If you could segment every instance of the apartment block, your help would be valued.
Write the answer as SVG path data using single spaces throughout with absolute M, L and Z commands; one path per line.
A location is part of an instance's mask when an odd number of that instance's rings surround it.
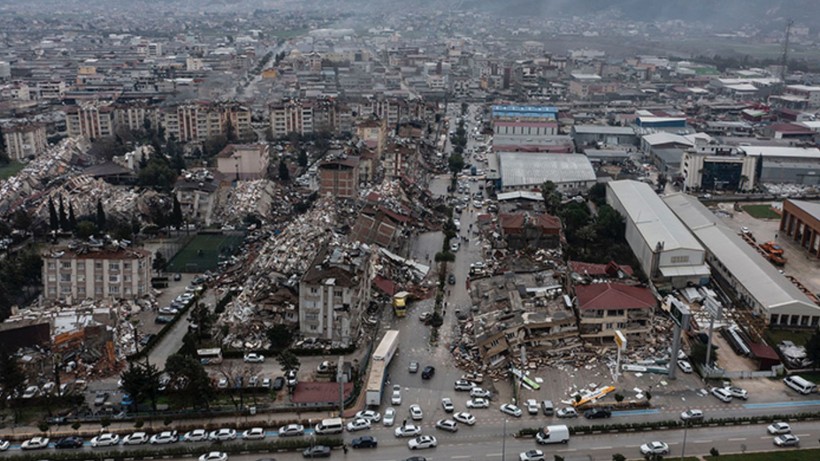
M 342 159 L 337 159 L 326 161 L 318 166 L 319 190 L 320 195 L 330 195 L 337 198 L 345 198 L 354 199 L 358 197 L 359 185 L 359 161 L 358 157 L 350 157 Z
M 1 130 L 4 138 L 7 153 L 10 158 L 14 160 L 23 161 L 32 156 L 37 156 L 47 148 L 47 141 L 46 128 L 44 124 L 34 123 L 4 125 Z
M 63 248 L 54 249 L 43 255 L 43 295 L 48 300 L 65 300 L 137 298 L 150 292 L 151 286 L 152 255 L 149 251 L 142 249 L 107 246 L 86 246 L 75 249 Z
M 268 144 L 249 144 L 245 145 L 233 144 L 225 147 L 217 156 L 217 171 L 228 178 L 232 179 L 245 180 L 260 179 L 265 177 L 270 159 Z

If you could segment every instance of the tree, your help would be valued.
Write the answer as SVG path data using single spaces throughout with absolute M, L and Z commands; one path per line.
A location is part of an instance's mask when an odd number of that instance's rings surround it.
M 712 457 L 716 457 L 720 456 L 719 450 L 717 448 L 713 447 L 710 450 L 710 454 Z
M 51 231 L 56 231 L 59 227 L 59 218 L 56 210 L 54 206 L 53 200 L 50 196 L 48 204 L 49 220 L 49 226 Z
M 237 142 L 238 138 L 235 128 L 229 116 L 226 123 L 226 138 L 229 143 L 233 143 Z
M 451 173 L 455 176 L 464 169 L 465 163 L 462 155 L 456 153 L 452 153 L 449 157 L 448 164 L 449 169 Z
M 50 428 L 49 424 L 45 421 L 40 421 L 38 424 L 38 430 L 39 430 L 44 433 L 46 433 L 48 432 Z
M 193 324 L 192 328 L 195 324 L 196 335 L 198 340 L 201 341 L 211 336 L 211 331 L 214 324 L 214 317 L 207 305 L 199 302 L 196 305 L 191 311 L 191 320 Z
M 619 403 L 623 401 L 625 397 L 621 394 L 620 393 L 616 393 L 614 396 L 615 399 L 617 403 Z
M 96 225 L 92 222 L 87 220 L 83 220 L 76 224 L 78 225 L 75 228 L 74 233 L 77 238 L 85 240 L 95 234 L 96 230 Z
M 595 224 L 596 232 L 600 238 L 608 240 L 610 243 L 621 242 L 625 240 L 625 222 L 623 216 L 610 206 L 605 204 L 598 207 L 598 213 Z
M 186 406 L 191 406 L 195 408 L 207 408 L 214 394 L 209 377 L 203 366 L 197 358 L 176 354 L 172 354 L 166 361 L 165 371 L 169 377 L 169 382 L 168 386 L 177 396 L 176 400 Z
M 71 427 L 74 431 L 78 431 L 79 429 L 82 425 L 79 421 L 76 421 L 72 423 Z
M 591 187 L 588 194 L 590 199 L 595 205 L 600 206 L 606 204 L 606 185 L 603 183 L 597 183 Z
M 618 453 L 612 455 L 612 461 L 626 461 L 626 457 L 622 454 Z
M 183 214 L 181 208 L 180 202 L 178 200 L 176 194 L 173 197 L 173 208 L 171 216 L 171 225 L 178 229 L 181 229 L 183 224 Z
M 271 343 L 270 349 L 274 350 L 283 350 L 289 347 L 293 339 L 293 332 L 289 327 L 283 324 L 278 324 L 267 330 L 267 337 Z
M 814 362 L 815 366 L 820 363 L 820 328 L 816 328 L 811 336 L 805 345 L 807 357 Z
M 309 161 L 308 157 L 307 152 L 305 149 L 301 149 L 298 155 L 297 160 L 298 165 L 303 168 L 307 166 Z
M 68 217 L 66 211 L 62 195 L 59 195 L 59 224 L 61 229 L 67 230 L 69 225 L 68 221 Z
M 158 274 L 162 272 L 165 268 L 167 264 L 165 257 L 158 249 L 154 255 L 154 259 L 152 265 L 153 270 L 157 272 Z
M 278 169 L 278 176 L 281 181 L 289 181 L 290 179 L 290 173 L 288 168 L 284 160 L 285 159 L 280 159 Z
M 132 362 L 126 370 L 121 375 L 123 391 L 131 397 L 132 403 L 130 410 L 135 412 L 139 404 L 147 399 L 151 399 L 154 410 L 156 407 L 156 400 L 159 393 L 160 384 L 159 379 L 160 374 L 156 367 L 152 365 L 146 366 L 137 365 Z
M 12 396 L 19 396 L 22 392 L 26 378 L 18 363 L 16 358 L 10 348 L 3 347 L 0 351 L 0 405 L 4 405 L 9 401 Z
M 145 187 L 151 187 L 163 191 L 170 191 L 176 179 L 177 175 L 164 158 L 160 158 L 152 157 L 148 162 L 146 167 L 141 169 L 138 174 L 138 184 Z
M 288 349 L 281 351 L 277 357 L 277 361 L 282 368 L 283 372 L 289 372 L 287 371 L 298 369 L 300 365 L 300 362 L 293 352 Z
M 557 189 L 556 185 L 551 181 L 547 181 L 542 184 L 541 189 L 542 196 L 545 204 L 546 210 L 549 214 L 556 215 L 561 202 L 561 196 Z
M 68 220 L 69 226 L 69 230 L 73 231 L 76 227 L 77 223 L 73 206 L 73 202 L 69 202 Z
M 96 208 L 96 213 L 95 220 L 98 230 L 102 233 L 106 228 L 106 217 L 101 200 L 98 197 Z
M 32 224 L 32 220 L 28 212 L 23 208 L 18 208 L 15 212 L 12 218 L 12 224 L 13 228 L 26 232 L 30 230 Z
M 562 220 L 565 232 L 569 235 L 573 235 L 581 228 L 590 223 L 590 218 L 591 218 L 589 210 L 585 204 L 574 202 L 570 202 L 561 209 L 559 214 Z

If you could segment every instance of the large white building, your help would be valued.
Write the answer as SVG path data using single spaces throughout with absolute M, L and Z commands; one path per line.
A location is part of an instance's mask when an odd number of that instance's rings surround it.
M 5 142 L 7 154 L 11 159 L 20 161 L 25 160 L 29 157 L 40 155 L 48 147 L 46 129 L 44 124 L 31 123 L 5 126 L 1 129 Z
M 607 182 L 606 200 L 608 204 L 624 216 L 626 223 L 626 239 L 648 278 L 661 283 L 670 283 L 674 287 L 682 287 L 690 283 L 701 285 L 708 282 L 710 273 L 709 269 L 705 262 L 705 251 L 691 233 L 670 210 L 647 183 L 630 180 Z
M 488 172 L 487 179 L 496 180 L 496 190 L 501 191 L 530 190 L 539 188 L 545 181 L 551 181 L 557 186 L 557 190 L 568 195 L 585 192 L 595 184 L 597 180 L 594 170 L 588 158 L 581 154 L 562 154 L 531 152 L 500 152 L 488 156 Z
M 115 247 L 101 248 L 88 247 L 72 250 L 67 248 L 53 250 L 43 256 L 43 293 L 45 298 L 51 300 L 68 300 L 138 298 L 151 292 L 152 253 L 144 249 Z
M 707 208 L 694 197 L 684 194 L 672 194 L 663 199 L 670 209 L 691 231 L 706 250 L 707 261 L 712 268 L 712 275 L 724 288 L 733 292 L 738 303 L 750 308 L 772 325 L 807 327 L 817 327 L 820 323 L 820 307 L 812 301 L 732 229 L 725 225 Z

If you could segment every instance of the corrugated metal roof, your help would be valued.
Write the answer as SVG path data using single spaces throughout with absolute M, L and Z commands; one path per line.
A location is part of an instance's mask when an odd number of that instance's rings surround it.
M 577 154 L 530 153 L 520 152 L 499 152 L 497 155 L 501 177 L 502 187 L 511 187 L 539 185 L 549 180 L 555 183 L 593 181 L 597 178 L 589 160 L 585 155 Z
M 724 224 L 707 208 L 694 197 L 680 193 L 666 196 L 663 200 L 680 220 L 684 222 L 706 248 L 760 304 L 769 309 L 784 307 L 803 306 L 815 316 L 820 308 L 787 279 L 734 231 Z
M 573 129 L 575 133 L 584 134 L 594 134 L 617 135 L 635 135 L 635 131 L 634 128 L 628 127 L 609 126 L 599 125 L 574 125 Z
M 626 218 L 632 221 L 648 245 L 654 248 L 658 242 L 664 242 L 664 250 L 687 249 L 699 251 L 705 251 L 691 233 L 672 212 L 648 184 L 632 180 L 622 180 L 607 183 L 607 187 L 613 192 L 625 210 Z

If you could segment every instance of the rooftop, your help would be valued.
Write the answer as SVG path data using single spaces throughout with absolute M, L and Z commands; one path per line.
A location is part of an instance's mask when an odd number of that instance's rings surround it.
M 581 285 L 575 287 L 579 310 L 615 310 L 638 309 L 653 309 L 657 304 L 656 298 L 648 288 L 631 285 L 627 285 L 616 283 L 597 283 L 599 284 Z
M 820 159 L 820 149 L 816 148 L 794 147 L 768 146 L 743 146 L 738 148 L 743 151 L 746 155 L 755 156 L 789 158 L 797 158 Z
M 501 152 L 497 154 L 501 176 L 502 186 L 507 187 L 538 185 L 550 180 L 555 183 L 593 181 L 597 178 L 588 158 L 581 154 L 526 153 L 516 152 Z
M 619 135 L 635 135 L 635 130 L 630 127 L 625 127 L 602 125 L 573 125 L 573 132 L 580 134 L 596 134 Z

